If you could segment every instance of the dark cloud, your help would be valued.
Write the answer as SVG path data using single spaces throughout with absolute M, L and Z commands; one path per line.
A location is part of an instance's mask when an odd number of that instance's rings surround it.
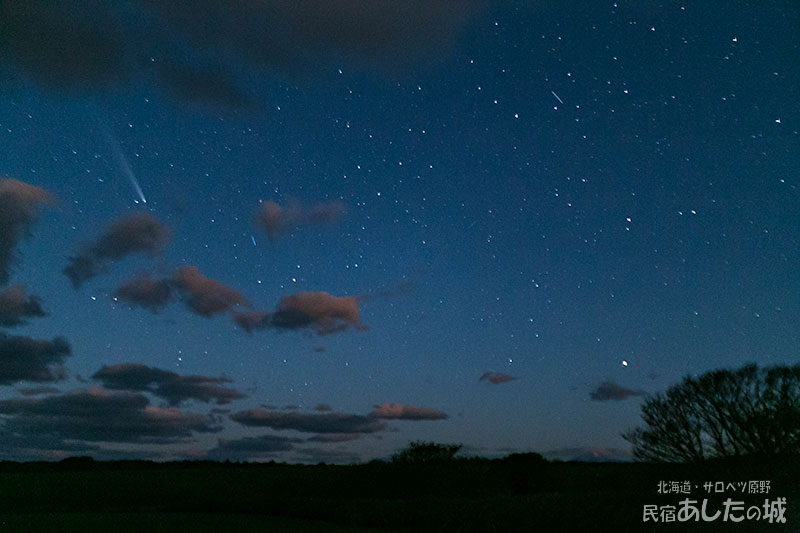
M 374 408 L 369 416 L 373 418 L 401 420 L 413 420 L 417 421 L 424 420 L 438 420 L 447 419 L 448 415 L 435 409 L 418 407 L 396 403 L 383 403 L 373 406 Z
M 36 436 L 62 440 L 72 440 L 92 442 L 117 442 L 151 444 L 166 444 L 185 441 L 193 437 L 194 432 L 208 433 L 222 430 L 206 415 L 185 413 L 173 407 L 163 408 L 151 405 L 146 396 L 137 392 L 107 390 L 102 388 L 85 389 L 39 398 L 17 398 L 0 401 L 0 414 L 4 415 L 4 423 L 1 428 L 4 433 L 26 437 Z
M 499 384 L 515 380 L 518 378 L 503 373 L 489 372 L 485 372 L 479 379 L 479 381 L 487 381 L 492 384 Z
M 362 461 L 362 457 L 355 453 L 340 449 L 331 449 L 327 448 L 297 448 L 293 453 L 296 460 L 302 463 L 318 463 L 322 462 L 340 464 L 354 464 Z
M 316 405 L 314 409 L 317 411 L 324 412 L 329 412 L 333 410 L 331 406 L 329 404 L 321 403 Z
M 299 408 L 299 406 L 298 405 L 290 404 L 291 405 L 286 405 L 281 409 L 286 410 L 298 410 Z
M 25 0 L 0 3 L 0 32 L 3 36 L 0 46 L 0 56 L 6 65 L 12 65 L 47 87 L 72 89 L 104 86 L 116 81 L 122 75 L 125 40 L 122 29 L 104 0 L 88 0 L 75 3 L 69 0 Z
M 67 441 L 55 434 L 47 433 L 12 434 L 4 431 L 0 425 L 0 431 L 3 431 L 3 459 L 22 461 L 61 460 L 68 456 L 75 455 L 87 456 L 93 454 L 101 448 L 97 445 L 79 441 Z
M 228 459 L 237 460 L 247 460 L 253 458 L 273 457 L 277 452 L 284 452 L 293 450 L 296 443 L 304 442 L 302 439 L 290 438 L 282 436 L 270 435 L 264 435 L 257 437 L 248 437 L 232 440 L 220 439 L 217 446 L 208 452 L 208 457 L 220 460 Z
M 36 340 L 28 337 L 16 336 L 9 336 L 0 332 L 0 385 L 8 385 L 20 381 L 43 382 L 52 382 L 65 379 L 66 371 L 63 366 L 64 358 L 70 355 L 71 351 L 69 343 L 64 339 L 59 337 L 50 341 Z
M 308 442 L 333 443 L 337 443 L 351 441 L 360 439 L 361 435 L 360 433 L 330 433 L 328 434 L 322 434 L 316 435 L 307 439 Z
M 625 388 L 611 381 L 605 381 L 600 384 L 596 390 L 590 393 L 591 399 L 596 401 L 623 400 L 633 396 L 640 396 L 646 394 L 645 391 L 639 390 L 633 390 Z
M 156 280 L 146 277 L 141 276 L 126 282 L 115 291 L 115 295 L 120 299 L 142 307 L 156 313 L 164 307 L 170 302 L 172 295 L 172 290 L 167 280 Z
M 253 97 L 245 93 L 237 86 L 229 72 L 221 65 L 198 66 L 176 63 L 165 63 L 159 70 L 160 81 L 176 100 L 186 104 L 213 111 L 221 111 L 242 110 L 252 112 L 259 112 L 262 107 Z
M 343 331 L 351 327 L 358 330 L 363 330 L 367 327 L 361 323 L 358 297 L 337 297 L 325 292 L 301 292 L 294 295 L 285 296 L 281 298 L 275 312 L 242 312 L 234 314 L 234 320 L 237 325 L 249 332 L 259 329 L 273 328 L 287 330 L 309 328 L 319 335 L 324 335 Z
M 145 253 L 151 255 L 160 254 L 169 238 L 169 232 L 156 218 L 147 213 L 136 213 L 124 217 L 112 223 L 105 233 L 95 240 L 84 247 L 83 251 L 76 256 L 70 258 L 70 264 L 62 270 L 72 282 L 74 287 L 78 288 L 86 281 L 105 272 L 108 268 L 109 263 L 121 260 L 128 255 L 135 253 Z
M 218 313 L 226 313 L 238 305 L 250 305 L 241 293 L 215 280 L 205 277 L 195 266 L 185 266 L 180 268 L 175 272 L 172 282 L 181 291 L 186 305 L 194 312 L 205 317 L 210 317 Z
M 0 179 L 0 284 L 8 283 L 10 267 L 13 259 L 13 252 L 18 242 L 26 233 L 38 216 L 41 205 L 52 202 L 53 196 L 43 189 L 14 179 Z M 2 53 L 0 47 L 0 58 Z
M 104 366 L 91 377 L 101 382 L 105 388 L 115 390 L 144 391 L 149 392 L 165 400 L 171 405 L 175 406 L 186 400 L 194 399 L 206 402 L 214 401 L 218 404 L 226 404 L 233 400 L 245 397 L 245 395 L 236 390 L 221 386 L 222 383 L 231 383 L 232 379 L 222 377 L 216 378 L 196 375 L 190 376 L 184 376 L 168 371 L 151 367 L 138 363 L 124 363 L 111 366 Z
M 406 0 L 399 2 L 392 0 L 301 0 L 294 2 L 255 2 L 240 0 L 229 2 L 214 0 L 176 0 L 155 3 L 164 18 L 200 46 L 234 53 L 254 63 L 294 71 L 319 66 L 320 62 L 341 57 L 378 65 L 385 69 L 399 68 L 423 57 L 438 56 L 465 22 L 481 6 L 480 2 L 469 0 Z
M 8 82 L 24 77 L 52 90 L 100 92 L 126 83 L 150 83 L 184 103 L 223 110 L 238 109 L 253 110 L 254 102 L 241 85 L 257 86 L 257 78 L 272 71 L 304 78 L 333 70 L 334 65 L 351 64 L 375 67 L 386 73 L 397 73 L 424 60 L 440 58 L 468 21 L 484 7 L 485 0 L 301 0 L 297 2 L 194 0 L 111 2 L 100 0 L 28 0 L 0 2 L 0 69 L 0 78 Z M 188 66 L 183 59 L 193 58 Z
M 265 329 L 271 327 L 271 321 L 272 313 L 266 312 L 233 312 L 233 320 L 235 324 L 249 333 L 256 330 Z
M 41 305 L 39 298 L 35 296 L 26 296 L 25 289 L 22 285 L 16 285 L 0 291 L 0 326 L 14 326 L 26 323 L 24 318 L 31 317 L 41 317 L 46 315 Z
M 385 423 L 370 417 L 348 414 L 331 413 L 319 414 L 308 414 L 292 412 L 285 413 L 255 409 L 234 413 L 230 418 L 235 421 L 246 426 L 255 427 L 267 427 L 279 430 L 293 430 L 312 433 L 371 433 L 383 431 L 387 427 Z
M 59 393 L 60 391 L 57 387 L 41 386 L 39 387 L 18 388 L 17 391 L 24 396 L 33 396 L 45 394 L 50 394 Z
M 368 302 L 373 300 L 386 299 L 393 299 L 399 297 L 406 296 L 412 293 L 417 289 L 419 282 L 417 278 L 421 277 L 422 273 L 414 275 L 414 279 L 407 279 L 395 284 L 388 288 L 382 290 L 360 295 L 358 297 L 361 302 Z
M 256 214 L 254 220 L 256 225 L 265 231 L 271 242 L 278 237 L 289 233 L 302 226 L 326 224 L 332 224 L 342 217 L 346 211 L 344 205 L 338 201 L 317 204 L 311 207 L 305 207 L 296 202 L 283 207 L 272 201 L 266 201 L 260 208 Z
M 630 451 L 613 448 L 593 447 L 583 447 L 579 448 L 571 448 L 555 450 L 544 452 L 541 455 L 550 460 L 574 461 L 589 462 L 626 462 L 632 460 L 632 456 Z

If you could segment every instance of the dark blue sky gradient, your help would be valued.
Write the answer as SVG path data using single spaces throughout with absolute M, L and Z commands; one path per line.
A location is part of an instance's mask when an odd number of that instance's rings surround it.
M 0 432 L 14 435 L 9 458 L 56 458 L 71 453 L 111 457 L 259 459 L 349 461 L 387 456 L 413 438 L 465 444 L 470 453 L 486 455 L 585 447 L 629 449 L 618 434 L 638 424 L 642 393 L 660 392 L 683 377 L 721 367 L 796 363 L 800 312 L 800 112 L 800 7 L 794 2 L 673 3 L 637 2 L 501 2 L 409 2 L 405 12 L 392 2 L 333 2 L 335 17 L 316 0 L 279 8 L 204 0 L 191 9 L 178 0 L 164 8 L 134 0 L 98 4 L 77 12 L 70 2 L 1 7 L 10 37 L 0 43 L 0 174 L 48 190 L 55 198 L 16 247 L 10 282 L 39 297 L 48 314 L 2 333 L 48 340 L 63 335 L 71 346 L 65 380 L 43 383 L 20 381 L 0 387 Z M 356 298 L 365 328 L 318 335 L 313 328 L 242 331 L 226 312 L 207 319 L 192 312 L 177 297 L 158 314 L 113 298 L 116 288 L 137 275 L 170 280 L 176 268 L 189 266 L 242 293 L 256 311 L 276 311 L 281 298 L 309 290 Z M 41 406 L 58 394 L 143 394 L 156 411 L 210 416 L 215 426 L 159 442 L 143 441 L 135 426 L 112 442 L 73 426 L 50 430 L 10 406 L 22 389 L 45 385 L 60 391 L 23 397 Z M 169 229 L 171 237 L 161 255 L 128 255 L 76 290 L 62 271 L 69 259 L 121 217 L 148 212 Z M 230 377 L 223 385 L 247 396 L 219 406 L 188 397 L 176 407 L 149 390 L 108 391 L 92 375 L 102 367 L 134 362 L 185 376 Z M 307 422 L 330 413 L 364 416 L 378 430 L 328 432 L 330 442 L 317 442 L 323 433 L 242 424 L 234 414 L 253 409 Z M 347 212 L 329 223 L 305 223 L 271 240 L 253 219 L 267 201 L 307 209 L 339 201 Z M 386 402 L 447 414 L 389 417 L 373 406 Z M 619 396 L 594 394 L 605 381 L 619 385 Z M 492 384 L 485 372 L 504 373 L 517 379 Z M 123 160 L 148 201 L 140 203 Z M 113 406 L 102 404 L 97 416 L 120 416 Z

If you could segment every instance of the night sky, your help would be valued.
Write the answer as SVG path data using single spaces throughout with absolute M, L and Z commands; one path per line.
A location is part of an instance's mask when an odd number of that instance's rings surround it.
M 354 462 L 389 456 L 413 439 L 463 444 L 466 455 L 498 456 L 528 450 L 566 458 L 585 452 L 625 458 L 630 447 L 619 435 L 638 424 L 641 400 L 683 379 L 716 368 L 797 363 L 800 334 L 800 4 L 796 2 L 488 2 L 476 0 L 115 1 L 32 0 L 0 3 L 0 459 L 127 458 Z

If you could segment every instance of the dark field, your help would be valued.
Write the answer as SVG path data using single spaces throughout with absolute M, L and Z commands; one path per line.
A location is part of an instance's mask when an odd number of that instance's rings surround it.
M 279 464 L 104 462 L 74 459 L 58 463 L 0 463 L 0 531 L 349 531 L 358 530 L 468 531 L 800 531 L 800 515 L 794 510 L 800 499 L 800 459 L 762 461 L 753 459 L 695 465 L 663 465 L 628 463 L 558 463 L 523 455 L 500 460 L 468 459 L 435 464 L 407 465 L 376 463 L 353 466 L 308 466 Z M 735 518 L 756 505 L 763 511 L 764 500 L 785 497 L 785 524 L 744 518 L 743 522 L 723 521 L 723 512 L 712 522 L 643 523 L 643 505 L 674 505 L 686 498 L 708 502 L 707 514 L 723 511 L 726 498 L 743 502 L 743 511 L 730 510 Z M 750 494 L 735 487 L 708 494 L 702 485 L 707 482 L 737 483 L 763 479 L 770 482 L 769 494 Z M 658 494 L 659 481 L 691 481 L 691 494 Z

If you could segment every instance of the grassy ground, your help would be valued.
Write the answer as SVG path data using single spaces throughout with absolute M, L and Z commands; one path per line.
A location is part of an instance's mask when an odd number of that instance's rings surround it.
M 84 463 L 30 464 L 0 463 L 0 531 L 359 531 L 380 530 L 433 531 L 768 531 L 800 531 L 800 515 L 793 506 L 800 504 L 800 459 L 778 461 L 738 461 L 700 465 L 661 465 L 614 463 L 547 463 L 532 456 L 500 461 L 476 460 L 430 465 L 373 464 L 352 466 L 248 465 L 209 463 Z M 737 524 L 719 519 L 712 523 L 643 523 L 643 505 L 677 505 L 682 498 L 709 499 L 709 513 L 722 508 L 726 498 L 743 501 L 746 508 L 780 496 L 786 497 L 786 525 L 748 520 Z M 754 480 L 770 480 L 770 494 L 706 493 L 702 485 L 709 481 L 739 482 Z M 691 495 L 657 494 L 658 481 L 691 481 Z

